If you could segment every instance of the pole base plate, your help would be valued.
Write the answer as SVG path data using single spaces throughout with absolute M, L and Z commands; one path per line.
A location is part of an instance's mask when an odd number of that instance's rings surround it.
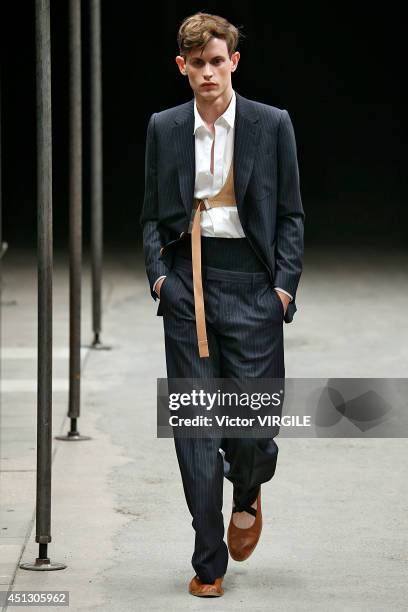
M 88 440 L 92 439 L 90 436 L 82 435 L 77 432 L 69 432 L 65 435 L 61 435 L 53 437 L 56 439 L 66 441 L 77 441 Z
M 48 557 L 43 559 L 37 557 L 35 563 L 31 563 L 27 562 L 26 563 L 22 563 L 18 566 L 22 569 L 30 570 L 35 571 L 48 571 L 64 569 L 68 566 L 64 564 L 57 562 L 51 562 Z

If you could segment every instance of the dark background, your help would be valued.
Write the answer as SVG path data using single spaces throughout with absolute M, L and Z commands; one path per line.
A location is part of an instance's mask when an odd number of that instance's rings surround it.
M 223 4 L 182 2 L 168 4 L 102 1 L 104 121 L 104 232 L 106 244 L 141 245 L 139 219 L 143 196 L 144 149 L 147 120 L 152 113 L 186 101 L 192 97 L 187 78 L 180 76 L 174 58 L 178 53 L 176 33 L 183 18 L 199 10 L 221 14 L 242 28 L 246 37 L 239 46 L 241 57 L 239 67 L 233 78 L 234 89 L 246 97 L 289 110 L 297 140 L 303 204 L 306 214 L 306 245 L 369 245 L 387 248 L 406 244 L 407 228 L 405 141 L 402 125 L 403 99 L 402 90 L 406 72 L 403 56 L 403 21 L 400 3 L 356 5 L 320 3 L 278 4 L 224 2 Z M 3 204 L 3 239 L 12 244 L 36 245 L 35 59 L 34 0 L 1 4 Z M 52 51 L 54 236 L 56 245 L 68 246 L 68 8 L 67 0 L 51 0 Z M 88 2 L 83 0 L 84 245 L 89 243 L 88 127 Z

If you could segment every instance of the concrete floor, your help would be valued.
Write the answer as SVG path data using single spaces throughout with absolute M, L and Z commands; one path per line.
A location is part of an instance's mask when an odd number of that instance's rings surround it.
M 156 377 L 166 377 L 162 321 L 156 314 L 157 304 L 151 299 L 140 252 L 113 250 L 105 255 L 103 342 L 112 346 L 110 351 L 83 350 L 80 431 L 93 439 L 75 443 L 53 441 L 52 540 L 48 548 L 50 560 L 67 563 L 67 569 L 54 572 L 30 572 L 18 568 L 20 562 L 33 562 L 38 553 L 35 537 L 36 438 L 36 268 L 34 252 L 10 248 L 3 262 L 1 453 L 0 590 L 69 590 L 71 611 L 182 610 L 186 609 L 306 611 L 406 611 L 408 607 L 408 553 L 407 522 L 408 500 L 408 439 L 280 439 L 278 467 L 272 482 L 263 488 L 264 531 L 257 549 L 247 562 L 240 564 L 231 560 L 224 583 L 225 597 L 211 601 L 192 598 L 186 590 L 193 571 L 190 564 L 193 542 L 191 518 L 186 507 L 172 439 L 156 439 Z M 294 377 L 407 377 L 408 335 L 406 316 L 408 309 L 408 254 L 347 250 L 330 253 L 308 250 L 297 300 L 299 309 L 293 323 L 284 326 L 286 376 Z M 68 261 L 56 253 L 54 283 L 53 434 L 67 432 Z M 83 280 L 83 344 L 91 341 L 90 276 L 86 258 Z M 225 480 L 224 518 L 228 525 L 231 502 L 231 484 Z

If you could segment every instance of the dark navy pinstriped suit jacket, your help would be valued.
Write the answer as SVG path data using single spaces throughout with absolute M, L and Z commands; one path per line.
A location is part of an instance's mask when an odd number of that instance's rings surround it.
M 284 319 L 286 323 L 291 322 L 296 309 L 295 297 L 302 270 L 304 243 L 304 212 L 301 199 L 295 137 L 291 121 L 287 111 L 245 98 L 236 92 L 236 109 L 234 143 L 234 183 L 238 212 L 243 231 L 258 255 L 267 267 L 273 284 L 286 290 L 295 298 L 288 306 Z M 174 253 L 173 245 L 187 232 L 193 204 L 195 175 L 194 97 L 188 102 L 152 115 L 148 124 L 145 160 L 145 190 L 143 208 L 139 219 L 143 229 L 143 244 L 146 270 L 152 297 L 158 299 L 152 287 L 156 279 L 170 270 Z

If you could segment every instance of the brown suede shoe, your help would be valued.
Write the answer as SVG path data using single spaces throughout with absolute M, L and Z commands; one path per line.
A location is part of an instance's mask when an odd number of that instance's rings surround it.
M 232 558 L 237 561 L 244 561 L 249 557 L 255 548 L 259 540 L 261 534 L 262 526 L 261 497 L 261 492 L 260 490 L 257 499 L 257 509 L 250 507 L 244 511 L 246 511 L 255 516 L 255 521 L 251 527 L 245 529 L 239 528 L 232 521 L 233 512 L 232 512 L 228 530 L 227 539 L 229 551 Z
M 223 596 L 224 592 L 221 586 L 223 578 L 224 577 L 220 577 L 215 580 L 214 584 L 204 584 L 196 574 L 191 580 L 189 584 L 189 593 L 195 596 L 202 597 L 218 597 Z

